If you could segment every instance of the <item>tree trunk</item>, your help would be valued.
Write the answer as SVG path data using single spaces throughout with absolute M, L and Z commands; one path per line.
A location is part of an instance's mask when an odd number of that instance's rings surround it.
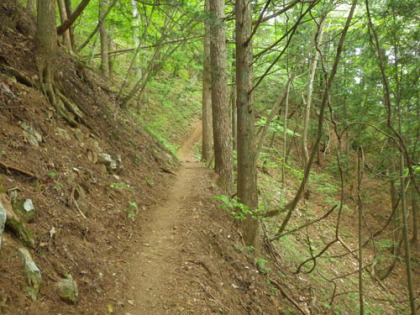
M 361 194 L 361 186 L 363 175 L 364 164 L 364 160 L 363 151 L 361 147 L 358 150 L 358 156 L 357 171 L 358 175 L 357 182 L 357 198 L 358 220 L 358 262 L 359 266 L 358 270 L 359 282 L 359 314 L 362 315 L 364 314 L 364 301 L 363 280 L 363 243 L 362 238 L 363 232 L 362 234 L 363 218 L 363 206 Z
M 109 65 L 108 44 L 108 38 L 106 28 L 106 20 L 105 20 L 101 23 L 99 31 L 100 32 L 101 54 L 101 62 L 100 69 L 103 75 L 107 78 L 109 78 Z M 99 17 L 98 21 L 101 21 L 106 12 L 106 8 L 107 0 L 100 0 L 99 3 Z
M 237 121 L 236 100 L 236 89 L 235 74 L 236 73 L 232 72 L 232 78 L 231 99 L 231 104 L 232 132 L 233 146 L 233 150 L 237 151 Z M 232 54 L 232 69 L 235 69 L 236 65 L 236 54 L 235 49 L 234 47 Z
M 135 47 L 139 47 L 141 45 L 140 42 L 139 36 L 141 23 L 137 5 L 137 1 L 133 0 L 131 0 L 132 14 L 132 26 L 133 30 L 132 34 L 134 45 Z M 141 72 L 139 75 L 140 66 L 139 62 L 139 58 L 137 55 L 136 57 L 133 61 L 133 69 L 134 75 L 136 78 L 140 75 L 141 77 Z
M 413 233 L 411 241 L 415 246 L 418 246 L 418 219 L 419 214 L 418 207 L 418 199 L 417 201 L 418 195 L 415 189 L 413 188 L 411 191 L 411 199 L 413 222 Z
M 255 119 L 252 87 L 253 89 L 253 73 L 252 64 L 253 60 L 251 35 L 252 21 L 252 12 L 251 1 L 239 0 L 235 4 L 236 26 L 236 77 L 237 99 L 237 137 L 238 165 L 237 194 L 240 202 L 247 206 L 249 210 L 255 210 L 258 206 L 256 160 L 255 139 L 254 132 Z M 244 239 L 246 245 L 253 245 L 257 236 L 258 226 L 258 221 L 247 214 L 247 219 L 243 221 L 242 228 Z
M 210 41 L 211 75 L 212 87 L 211 92 L 212 100 L 214 145 L 215 155 L 215 171 L 219 174 L 218 185 L 229 194 L 233 192 L 234 188 L 233 173 L 233 161 L 231 133 L 230 111 L 227 96 L 227 61 L 226 42 L 224 0 L 210 0 L 210 10 L 213 20 L 210 26 L 211 37 Z
M 73 12 L 72 9 L 72 5 L 71 0 L 64 0 L 65 4 L 66 12 L 67 13 L 67 17 L 71 16 Z M 74 49 L 75 46 L 75 44 L 74 35 L 73 26 L 70 26 L 68 30 L 69 30 L 70 35 L 71 45 Z
M 205 21 L 204 53 L 203 80 L 202 108 L 202 160 L 208 162 L 212 157 L 213 138 L 212 135 L 212 123 L 211 100 L 211 75 L 210 68 L 211 70 L 210 55 L 210 21 L 209 12 L 210 0 L 206 0 L 205 7 L 205 12 L 206 16 Z
M 68 19 L 67 12 L 64 0 L 57 0 L 57 2 L 59 10 L 61 23 L 63 23 Z M 63 45 L 69 49 L 69 50 L 73 50 L 72 49 L 70 34 L 70 30 L 68 29 L 62 34 L 63 38 Z
M 37 57 L 38 67 L 44 90 L 52 104 L 55 104 L 54 91 L 52 86 L 56 62 L 57 44 L 56 21 L 56 13 L 55 0 L 46 0 L 42 1 L 37 1 L 37 34 L 38 52 Z
M 318 61 L 319 57 L 319 46 L 322 41 L 323 30 L 326 19 L 326 16 L 323 16 L 318 29 L 317 35 L 315 41 L 315 54 L 314 59 L 312 63 L 310 72 L 309 77 L 307 97 L 305 109 L 304 124 L 304 128 L 302 137 L 302 141 L 304 156 L 304 168 L 308 164 L 309 158 L 308 143 L 307 145 L 308 130 L 310 119 L 310 114 L 312 102 L 312 98 L 313 86 Z
M 33 15 L 34 17 L 35 13 L 35 9 L 34 5 L 33 0 L 27 0 L 26 4 L 26 8 L 29 14 Z
M 289 94 L 291 82 L 290 78 L 289 80 L 286 87 L 286 88 L 284 115 L 283 137 L 283 150 L 282 155 L 283 161 L 282 159 L 282 164 L 281 175 L 282 173 L 281 179 L 282 185 L 282 189 L 285 189 L 285 172 L 287 161 L 286 163 L 287 153 L 287 139 L 288 121 L 289 101 Z
M 108 51 L 112 51 L 115 50 L 115 43 L 113 39 L 114 28 L 115 27 L 111 26 L 107 35 L 108 39 Z M 109 67 L 108 65 L 109 71 L 109 79 L 112 79 L 113 73 L 115 56 L 110 56 L 108 53 L 108 59 Z

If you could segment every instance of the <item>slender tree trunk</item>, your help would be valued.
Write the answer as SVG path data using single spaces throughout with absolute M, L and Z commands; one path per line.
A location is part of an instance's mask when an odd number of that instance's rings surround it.
M 232 139 L 233 143 L 232 144 L 233 150 L 237 151 L 237 118 L 236 101 L 237 97 L 236 96 L 236 73 L 232 70 L 231 74 L 232 83 L 231 86 L 231 100 L 230 98 L 231 106 L 232 130 Z M 232 69 L 235 69 L 236 67 L 236 49 L 237 48 L 233 47 L 232 52 Z
M 231 97 L 231 110 L 232 126 L 232 139 L 233 143 L 232 144 L 233 150 L 237 151 L 237 119 L 236 100 L 236 85 L 232 86 Z
M 412 314 L 416 314 L 415 301 L 415 297 L 414 293 L 412 272 L 411 263 L 411 257 L 409 241 L 408 228 L 408 214 L 406 194 L 405 180 L 404 167 L 405 167 L 404 162 L 404 157 L 403 153 L 400 153 L 400 184 L 402 207 L 401 215 L 402 217 L 402 230 L 404 243 L 405 253 L 405 258 L 407 278 L 407 284 L 409 299 L 410 306 Z
M 398 205 L 399 201 L 399 198 L 394 179 L 391 179 L 390 182 L 391 205 L 392 206 L 393 214 L 392 223 L 393 221 L 393 254 L 396 255 L 399 246 L 401 225 L 400 222 L 400 213 Z M 394 168 L 393 173 L 395 170 Z
M 359 148 L 358 153 L 359 154 L 358 158 L 357 169 L 358 173 L 357 186 L 357 197 L 358 219 L 358 260 L 359 266 L 358 270 L 359 280 L 359 314 L 362 315 L 364 314 L 364 304 L 363 281 L 363 243 L 362 238 L 363 232 L 362 234 L 363 212 L 363 205 L 361 195 L 361 186 L 363 174 L 364 162 L 363 153 L 362 148 Z
M 212 158 L 213 146 L 212 120 L 211 103 L 211 78 L 210 47 L 210 20 L 209 16 L 210 6 L 209 0 L 206 0 L 205 5 L 205 12 L 206 16 L 205 21 L 204 54 L 203 79 L 202 110 L 202 160 L 208 162 Z
M 53 80 L 56 63 L 57 44 L 56 21 L 56 11 L 55 0 L 45 0 L 41 1 L 37 1 L 37 34 L 38 52 L 37 56 L 38 66 L 42 81 L 44 90 L 52 104 L 55 104 L 55 100 L 53 86 Z
M 72 9 L 72 5 L 71 0 L 64 0 L 66 9 L 67 17 L 71 16 L 73 12 Z M 71 45 L 74 49 L 75 45 L 74 34 L 73 26 L 70 26 L 69 29 L 71 44 Z
M 97 47 L 99 41 L 99 37 L 97 36 L 96 36 L 90 51 L 87 61 L 87 65 L 90 66 L 92 63 Z
M 133 31 L 132 35 L 135 47 L 139 47 L 141 45 L 140 42 L 139 38 L 140 32 L 140 26 L 141 24 L 137 5 L 137 1 L 133 0 L 131 0 L 132 12 L 132 17 L 133 21 L 132 22 Z M 139 61 L 139 57 L 135 57 L 133 67 L 134 76 L 137 78 L 139 75 L 139 66 L 140 68 Z M 140 75 L 141 77 L 141 72 Z
M 35 14 L 35 7 L 33 1 L 34 0 L 27 0 L 26 4 L 26 8 L 29 13 L 34 16 Z
M 413 233 L 411 241 L 414 245 L 418 246 L 418 222 L 419 218 L 418 203 L 417 197 L 418 199 L 418 195 L 415 189 L 413 188 L 411 191 L 411 199 L 413 222 Z
M 302 141 L 304 156 L 304 168 L 308 164 L 309 158 L 308 143 L 307 145 L 308 130 L 310 119 L 310 114 L 312 103 L 312 99 L 313 85 L 315 77 L 316 70 L 319 57 L 319 47 L 322 42 L 323 31 L 326 19 L 326 16 L 323 16 L 320 23 L 317 34 L 315 42 L 315 52 L 314 59 L 312 63 L 309 78 L 307 96 L 304 119 L 304 128 L 302 136 Z
M 211 92 L 212 98 L 213 127 L 215 158 L 215 170 L 219 175 L 219 186 L 228 193 L 232 193 L 234 189 L 233 172 L 233 161 L 231 133 L 230 111 L 227 96 L 227 61 L 226 42 L 225 19 L 225 14 L 224 10 L 225 4 L 224 0 L 210 0 L 210 10 L 213 20 L 210 26 L 211 36 L 210 42 L 211 72 L 212 88 Z
M 285 172 L 287 153 L 287 139 L 288 121 L 289 101 L 289 94 L 291 81 L 289 78 L 289 80 L 286 87 L 285 104 L 284 118 L 283 137 L 283 151 L 282 172 L 282 188 L 285 189 Z
M 115 43 L 113 39 L 114 28 L 115 27 L 111 26 L 107 35 L 108 41 L 108 51 L 112 51 L 115 50 Z M 109 79 L 112 79 L 113 73 L 114 64 L 115 56 L 109 56 L 109 53 L 108 55 L 108 60 L 109 64 L 108 69 L 109 67 Z
M 67 12 L 64 0 L 57 0 L 57 2 L 59 10 L 61 23 L 63 23 L 68 19 Z M 69 49 L 69 50 L 73 50 L 72 49 L 70 34 L 70 29 L 68 29 L 62 34 L 63 38 L 63 45 Z
M 253 99 L 253 71 L 252 66 L 253 58 L 251 32 L 252 32 L 252 6 L 251 1 L 243 0 L 238 0 L 235 5 L 236 27 L 236 77 L 237 99 L 237 122 L 238 126 L 237 135 L 238 165 L 237 194 L 240 202 L 247 206 L 249 210 L 257 209 L 258 205 L 255 138 L 255 117 Z M 257 236 L 258 226 L 258 220 L 247 214 L 247 219 L 243 221 L 242 228 L 244 239 L 246 245 L 253 245 Z
M 109 78 L 109 65 L 108 44 L 108 38 L 106 28 L 106 20 L 104 20 L 101 24 L 99 30 L 100 34 L 101 50 L 101 62 L 100 69 L 102 73 L 105 77 Z M 106 8 L 107 0 L 99 0 L 99 19 L 97 20 L 101 21 L 106 12 Z

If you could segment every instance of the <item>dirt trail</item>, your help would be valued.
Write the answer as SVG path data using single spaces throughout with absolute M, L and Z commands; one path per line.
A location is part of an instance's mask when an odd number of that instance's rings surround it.
M 210 178 L 212 173 L 193 157 L 193 145 L 200 140 L 201 132 L 201 123 L 197 122 L 192 127 L 191 134 L 179 152 L 181 163 L 176 179 L 167 195 L 162 195 L 163 202 L 150 210 L 150 216 L 145 224 L 135 257 L 135 261 L 130 264 L 131 273 L 128 299 L 126 314 L 138 315 L 159 314 L 174 314 L 183 313 L 191 303 L 198 302 L 196 298 L 191 300 L 188 292 L 195 284 L 194 276 L 188 280 L 183 274 L 183 270 L 188 268 L 188 264 L 192 263 L 194 258 L 184 248 L 193 245 L 194 240 L 190 239 L 197 202 L 201 204 L 201 195 L 212 186 Z

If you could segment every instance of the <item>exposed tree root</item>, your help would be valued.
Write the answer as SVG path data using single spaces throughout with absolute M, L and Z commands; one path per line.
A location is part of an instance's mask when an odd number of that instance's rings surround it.
M 18 168 L 13 166 L 8 165 L 5 163 L 0 161 L 0 169 L 2 169 L 6 171 L 7 172 L 11 172 L 26 176 L 27 177 L 30 179 L 35 179 L 37 178 L 36 175 L 31 172 L 24 170 Z

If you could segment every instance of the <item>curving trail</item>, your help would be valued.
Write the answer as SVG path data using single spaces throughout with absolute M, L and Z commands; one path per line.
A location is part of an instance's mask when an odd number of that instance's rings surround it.
M 194 246 L 194 241 L 192 237 L 197 204 L 202 204 L 201 200 L 208 198 L 212 185 L 211 180 L 213 172 L 205 167 L 194 158 L 193 145 L 201 139 L 201 122 L 199 121 L 192 126 L 191 134 L 178 153 L 182 164 L 176 173 L 177 177 L 167 195 L 162 195 L 163 202 L 150 210 L 150 216 L 144 226 L 141 239 L 137 249 L 135 261 L 131 263 L 131 273 L 129 282 L 128 295 L 131 299 L 125 309 L 126 314 L 136 315 L 161 314 L 190 314 L 189 309 L 195 304 L 206 304 L 190 290 L 197 285 L 194 274 L 185 275 L 185 270 L 192 269 L 187 267 L 196 259 L 184 248 Z

